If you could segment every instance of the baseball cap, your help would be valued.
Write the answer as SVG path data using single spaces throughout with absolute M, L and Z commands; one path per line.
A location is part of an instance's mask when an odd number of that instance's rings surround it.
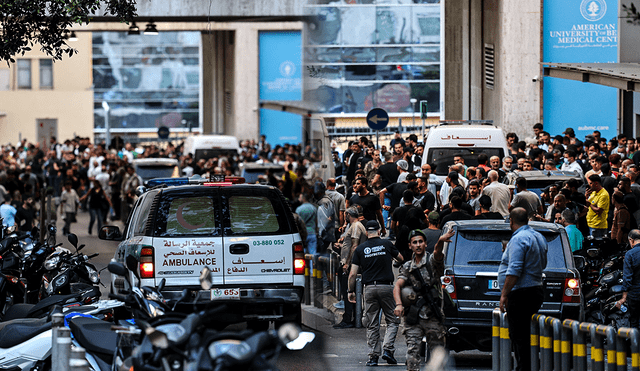
M 425 233 L 422 230 L 418 229 L 414 229 L 416 230 L 412 230 L 409 235 L 409 242 L 413 237 L 418 236 L 422 236 L 425 241 L 426 241 L 426 237 Z
M 576 135 L 575 134 L 574 129 L 572 128 L 566 128 L 564 132 L 562 133 L 570 136 Z
M 406 160 L 402 159 L 396 162 L 397 166 L 398 166 L 403 170 L 407 171 L 408 169 L 408 162 Z
M 376 231 L 380 229 L 379 223 L 378 222 L 374 220 L 371 220 L 366 223 L 366 230 L 369 231 Z

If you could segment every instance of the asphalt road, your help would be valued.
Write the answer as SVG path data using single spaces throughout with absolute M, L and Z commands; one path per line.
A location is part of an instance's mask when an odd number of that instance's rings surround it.
M 365 366 L 367 358 L 366 329 L 345 329 L 337 330 L 328 325 L 317 329 L 303 328 L 316 334 L 316 340 L 303 350 L 296 352 L 283 352 L 277 362 L 277 366 L 282 370 L 359 370 L 370 369 Z M 118 242 L 100 240 L 97 236 L 96 224 L 93 228 L 92 234 L 88 234 L 89 213 L 80 212 L 77 218 L 78 222 L 71 225 L 71 232 L 77 234 L 80 244 L 86 245 L 82 251 L 86 254 L 100 253 L 92 261 L 99 270 L 105 268 L 113 257 Z M 474 352 L 449 353 L 449 366 L 445 369 L 466 370 L 491 370 L 491 353 Z M 401 370 L 406 369 L 405 363 L 406 343 L 404 337 L 400 331 L 397 338 L 395 355 L 399 365 L 387 365 L 382 359 L 377 369 L 386 370 Z M 110 281 L 110 273 L 105 269 L 100 272 L 100 277 L 105 286 L 101 288 L 102 294 L 102 299 L 107 299 Z M 73 250 L 72 246 L 62 234 L 63 221 L 59 219 L 57 223 L 58 230 L 57 241 L 64 242 L 63 246 Z M 122 232 L 123 226 L 121 222 L 115 221 L 107 224 L 119 226 Z

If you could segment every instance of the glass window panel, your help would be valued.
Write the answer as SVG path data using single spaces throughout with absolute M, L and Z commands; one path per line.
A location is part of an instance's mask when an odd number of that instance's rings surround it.
M 40 85 L 40 89 L 53 89 L 53 61 L 50 59 L 39 59 Z
M 376 44 L 378 43 L 376 35 L 375 23 L 373 21 L 376 17 L 376 11 L 374 6 L 358 6 L 356 7 L 343 7 L 341 13 L 341 23 L 349 27 L 342 27 L 340 39 L 343 45 L 365 45 Z
M 312 63 L 325 63 L 340 62 L 342 57 L 342 53 L 341 48 L 334 48 L 312 47 L 307 47 L 305 51 L 305 61 Z
M 308 35 L 310 44 L 321 45 L 331 45 L 340 43 L 339 39 L 341 24 L 341 16 L 340 9 L 335 7 L 324 7 L 320 8 L 312 8 L 311 13 L 312 20 L 308 29 L 309 30 Z
M 411 89 L 411 97 L 415 98 L 419 101 L 423 100 L 427 100 L 430 113 L 431 112 L 440 112 L 440 83 L 410 83 Z M 416 104 L 416 111 L 419 111 L 419 104 Z
M 399 48 L 376 48 L 377 62 L 407 62 L 411 61 L 411 48 L 407 47 L 403 47 Z
M 6 91 L 10 90 L 10 70 L 8 69 L 0 69 L 0 91 Z
M 425 66 L 417 65 L 403 65 L 402 67 L 404 71 L 406 71 L 412 80 L 440 80 L 440 68 L 439 63 L 435 65 L 429 65 Z
M 342 66 L 337 66 L 333 65 L 327 66 L 321 66 L 316 65 L 312 66 L 308 66 L 308 76 L 311 78 L 323 79 L 328 80 L 334 80 L 341 79 L 343 75 L 342 71 L 346 67 Z
M 345 80 L 376 80 L 376 65 L 348 65 L 344 66 L 345 74 Z
M 368 47 L 360 48 L 355 47 L 353 48 L 344 48 L 342 60 L 346 63 L 359 63 L 376 62 L 376 49 L 372 47 Z
M 218 233 L 215 221 L 215 210 L 213 206 L 213 200 L 208 197 L 189 197 L 191 198 L 174 199 L 171 204 L 166 216 L 166 230 L 160 236 L 200 235 L 214 235 Z
M 406 44 L 411 42 L 411 8 L 407 7 L 378 7 L 376 13 L 376 22 L 378 41 L 379 44 Z
M 245 234 L 250 233 L 272 233 L 278 231 L 280 228 L 279 222 L 270 199 L 266 197 L 238 196 L 234 196 L 229 199 L 229 205 L 230 221 L 232 232 Z
M 17 59 L 17 78 L 18 88 L 23 89 L 31 89 L 31 59 Z
M 441 33 L 440 24 L 440 6 L 434 6 L 432 7 L 415 7 L 413 10 L 412 24 L 413 34 L 413 38 L 412 43 L 418 44 L 431 43 L 440 43 L 440 31 Z
M 440 62 L 440 49 L 439 45 L 434 47 L 412 47 L 412 60 L 415 62 Z
M 339 113 L 343 111 L 342 105 L 341 86 L 334 86 L 322 85 L 317 88 L 308 90 L 305 93 L 305 97 L 311 101 L 315 102 L 325 108 L 326 111 L 332 113 Z

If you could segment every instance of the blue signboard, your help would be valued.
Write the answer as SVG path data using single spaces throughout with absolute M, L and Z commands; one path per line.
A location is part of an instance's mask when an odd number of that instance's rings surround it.
M 374 108 L 368 112 L 366 119 L 367 125 L 373 130 L 383 130 L 387 125 L 389 121 L 389 117 L 387 112 L 381 108 Z
M 543 62 L 568 63 L 596 63 L 617 62 L 618 30 L 618 0 L 544 0 L 543 45 Z M 594 84 L 549 77 L 545 77 L 543 87 L 544 129 L 554 135 L 561 134 L 567 127 L 573 127 L 578 139 L 583 139 L 585 135 L 590 134 L 595 130 L 599 130 L 604 138 L 610 139 L 617 134 L 617 89 Z
M 296 101 L 302 99 L 302 60 L 301 31 L 265 31 L 259 33 L 259 100 Z M 302 117 L 295 114 L 266 109 L 260 109 L 260 134 L 266 136 L 266 141 L 272 145 L 289 143 L 296 144 L 302 142 Z

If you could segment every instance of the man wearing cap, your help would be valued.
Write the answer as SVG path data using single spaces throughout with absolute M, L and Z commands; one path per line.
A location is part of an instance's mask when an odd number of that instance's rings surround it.
M 394 275 L 392 267 L 393 259 L 403 262 L 402 255 L 396 250 L 392 242 L 380 238 L 380 225 L 375 220 L 371 220 L 366 223 L 366 227 L 368 240 L 357 247 L 353 255 L 351 269 L 348 282 L 348 299 L 354 304 L 356 300 L 355 291 L 357 273 L 361 270 L 364 293 L 365 305 L 363 319 L 364 324 L 367 328 L 367 342 L 369 350 L 369 359 L 365 366 L 377 366 L 380 355 L 388 364 L 396 364 L 397 362 L 394 357 L 395 345 L 400 319 L 394 313 L 394 306 L 393 287 Z M 384 354 L 381 350 L 380 337 L 380 309 L 384 313 L 387 326 L 383 346 Z
M 424 336 L 427 340 L 427 346 L 430 352 L 439 346 L 444 346 L 446 331 L 443 323 L 444 315 L 442 308 L 442 288 L 440 284 L 440 278 L 444 273 L 444 260 L 443 247 L 445 242 L 449 242 L 454 233 L 453 228 L 439 238 L 435 245 L 433 254 L 426 253 L 426 235 L 420 230 L 412 230 L 409 235 L 410 246 L 413 253 L 411 260 L 404 263 L 401 267 L 393 289 L 393 295 L 395 302 L 394 314 L 398 316 L 404 316 L 404 333 L 407 343 L 407 352 L 406 359 L 407 371 L 420 370 L 420 360 L 419 349 Z M 408 303 L 408 300 L 403 301 L 402 292 L 404 286 L 411 286 L 418 296 L 413 303 Z M 417 318 L 410 315 L 417 312 Z M 427 299 L 435 301 L 427 304 Z M 426 297 L 423 292 L 431 293 Z M 407 305 L 406 311 L 404 305 Z

